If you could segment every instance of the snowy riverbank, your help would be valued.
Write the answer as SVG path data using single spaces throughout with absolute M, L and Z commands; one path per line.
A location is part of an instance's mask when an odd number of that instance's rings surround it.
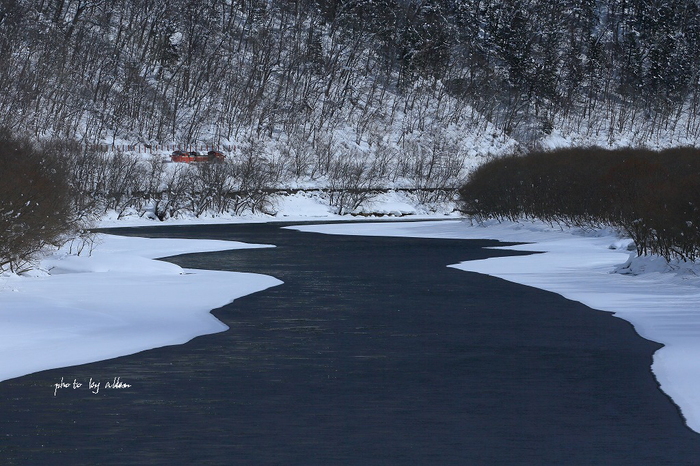
M 243 273 L 183 270 L 179 266 L 151 259 L 175 254 L 266 246 L 223 241 L 127 238 L 99 234 L 99 243 L 90 257 L 76 257 L 60 252 L 42 261 L 43 271 L 30 276 L 0 275 L 0 381 L 42 370 L 102 360 L 161 346 L 183 343 L 195 337 L 227 329 L 209 312 L 239 297 L 282 283 L 273 277 Z M 656 258 L 630 259 L 629 242 L 608 231 L 591 233 L 553 228 L 541 223 L 489 223 L 479 226 L 463 220 L 440 221 L 351 223 L 328 225 L 304 225 L 290 228 L 333 234 L 479 239 L 532 243 L 507 247 L 516 250 L 545 252 L 528 256 L 494 258 L 452 265 L 458 269 L 486 274 L 550 291 L 630 321 L 641 336 L 666 345 L 655 354 L 652 369 L 663 391 L 676 401 L 692 430 L 700 432 L 700 316 L 700 267 L 686 264 L 668 264 Z M 302 198 L 297 200 L 297 214 L 229 219 L 183 219 L 165 224 L 257 222 L 349 219 L 330 214 L 327 210 Z M 103 226 L 157 225 L 162 223 L 137 219 L 121 221 L 105 219 Z
M 455 209 L 456 205 L 453 201 L 434 206 L 430 209 L 420 204 L 406 192 L 392 191 L 375 195 L 350 215 L 338 215 L 335 208 L 330 206 L 325 193 L 318 191 L 302 191 L 284 195 L 278 194 L 272 195 L 267 209 L 270 213 L 248 213 L 244 215 L 229 213 L 213 216 L 205 214 L 199 217 L 190 214 L 182 213 L 178 218 L 168 218 L 164 223 L 132 212 L 120 218 L 113 212 L 104 216 L 97 226 L 105 228 L 114 227 L 173 225 L 211 224 L 279 222 L 296 222 L 341 220 L 345 221 L 358 220 L 365 220 L 368 215 L 378 220 L 417 219 L 430 220 L 446 218 L 462 218 Z
M 700 314 L 700 266 L 687 264 L 667 264 L 662 259 L 636 258 L 630 261 L 629 241 L 619 239 L 611 232 L 603 231 L 594 233 L 553 228 L 541 223 L 506 223 L 490 222 L 481 226 L 465 221 L 448 221 L 393 224 L 347 224 L 298 226 L 293 229 L 331 234 L 476 239 L 494 239 L 507 242 L 524 242 L 533 243 L 506 247 L 515 250 L 544 252 L 527 256 L 504 257 L 459 263 L 451 266 L 460 270 L 487 274 L 510 281 L 550 291 L 593 308 L 609 312 L 632 323 L 640 336 L 665 345 L 654 356 L 652 369 L 662 389 L 680 408 L 690 428 L 700 433 Z
M 185 270 L 173 264 L 152 259 L 187 253 L 262 247 L 274 247 L 229 241 L 131 238 L 100 234 L 92 251 L 86 247 L 79 256 L 68 254 L 69 246 L 44 258 L 36 269 L 24 275 L 0 274 L 0 381 L 43 370 L 104 360 L 162 346 L 184 343 L 197 336 L 223 331 L 228 328 L 210 314 L 211 310 L 229 303 L 234 299 L 283 283 L 272 277 L 254 274 L 200 270 Z M 299 193 L 276 198 L 271 208 L 277 215 L 254 214 L 245 216 L 185 217 L 159 222 L 136 215 L 118 219 L 116 214 L 103 217 L 97 227 L 116 227 L 324 220 L 348 220 L 347 216 L 335 215 L 319 193 Z M 411 218 L 436 218 L 437 214 L 431 214 L 412 205 L 405 194 L 394 192 L 377 196 L 368 206 L 373 212 L 387 215 L 387 221 L 406 214 Z
M 98 234 L 98 243 L 91 255 L 71 256 L 61 251 L 43 260 L 40 268 L 30 276 L 0 275 L 0 381 L 43 370 L 92 362 L 130 354 L 157 347 L 184 343 L 197 336 L 224 331 L 227 327 L 210 314 L 211 310 L 222 306 L 239 297 L 283 283 L 273 277 L 255 274 L 183 269 L 173 264 L 151 259 L 185 253 L 264 247 L 268 246 L 226 241 L 130 238 Z

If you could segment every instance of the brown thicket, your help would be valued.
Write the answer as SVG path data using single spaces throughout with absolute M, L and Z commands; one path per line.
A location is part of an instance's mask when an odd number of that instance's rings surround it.
M 605 150 L 598 148 L 575 148 L 501 158 L 481 166 L 471 174 L 466 184 L 460 190 L 462 209 L 479 219 L 491 218 L 515 220 L 523 218 L 584 227 L 613 226 L 621 229 L 635 241 L 638 254 L 659 254 L 666 258 L 696 259 L 700 253 L 700 150 L 693 148 L 677 148 L 658 152 L 640 149 Z
M 13 138 L 8 132 L 0 131 L 0 270 L 7 269 L 16 272 L 22 271 L 38 251 L 49 245 L 57 246 L 76 230 L 76 218 L 73 208 L 69 178 L 63 167 L 56 158 L 47 156 L 45 152 L 36 149 L 28 140 Z

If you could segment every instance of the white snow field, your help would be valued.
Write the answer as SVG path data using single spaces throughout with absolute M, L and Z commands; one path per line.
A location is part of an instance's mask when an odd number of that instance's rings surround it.
M 532 244 L 503 247 L 507 249 L 544 252 L 527 256 L 493 258 L 465 262 L 449 266 L 462 270 L 486 274 L 513 282 L 551 291 L 595 309 L 609 312 L 630 322 L 641 336 L 665 346 L 654 354 L 652 369 L 662 389 L 680 408 L 690 428 L 700 433 L 700 265 L 677 263 L 668 264 L 661 258 L 639 258 L 627 249 L 631 240 L 621 240 L 611 231 L 587 232 L 554 228 L 542 223 L 487 222 L 482 226 L 467 221 L 451 220 L 437 222 L 309 225 L 289 227 L 297 230 L 330 234 L 469 239 L 494 239 L 507 242 L 527 242 Z
M 205 214 L 199 217 L 182 212 L 177 218 L 169 218 L 163 222 L 155 221 L 133 211 L 119 219 L 115 212 L 110 212 L 101 218 L 96 226 L 101 228 L 170 225 L 230 224 L 247 223 L 264 223 L 276 221 L 294 222 L 342 220 L 349 221 L 354 219 L 365 220 L 367 218 L 335 214 L 320 192 L 299 192 L 294 194 L 282 195 L 273 195 L 271 199 L 270 214 L 261 213 L 236 215 L 232 213 L 211 215 Z M 433 210 L 427 208 L 405 193 L 395 191 L 376 195 L 353 213 L 385 216 L 376 218 L 377 221 L 394 221 L 401 217 L 413 219 L 435 220 L 437 218 L 461 218 L 461 214 L 454 210 L 454 203 L 446 203 Z
M 0 277 L 0 381 L 43 370 L 93 362 L 130 354 L 157 347 L 184 343 L 197 336 L 224 331 L 228 327 L 210 314 L 211 310 L 227 304 L 239 297 L 283 283 L 272 277 L 257 274 L 183 269 L 176 265 L 151 259 L 185 253 L 264 247 L 268 246 L 226 241 L 202 240 L 129 238 L 101 234 L 91 255 L 72 256 L 62 251 L 42 261 L 41 267 L 45 271 L 30 277 L 6 274 Z

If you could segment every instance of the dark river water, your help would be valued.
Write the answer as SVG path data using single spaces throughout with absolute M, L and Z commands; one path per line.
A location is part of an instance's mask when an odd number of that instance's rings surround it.
M 274 244 L 277 248 L 186 255 L 167 259 L 186 267 L 256 272 L 273 275 L 285 284 L 238 300 L 213 312 L 231 330 L 197 338 L 184 345 L 167 347 L 97 363 L 42 372 L 0 383 L 0 464 L 61 465 L 77 464 L 354 465 L 691 465 L 700 464 L 700 437 L 686 427 L 675 405 L 659 389 L 650 371 L 651 355 L 660 346 L 640 338 L 627 322 L 543 291 L 445 267 L 458 261 L 517 253 L 482 249 L 494 241 L 415 239 L 332 236 L 284 230 L 273 224 L 118 230 L 120 234 L 225 239 Z M 86 389 L 52 391 L 58 381 L 112 381 L 116 377 L 131 387 L 92 394 Z

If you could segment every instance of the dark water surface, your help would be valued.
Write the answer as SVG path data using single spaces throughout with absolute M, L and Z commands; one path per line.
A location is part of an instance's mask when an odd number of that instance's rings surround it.
M 0 383 L 0 464 L 149 464 L 448 465 L 533 464 L 688 465 L 700 463 L 700 436 L 687 429 L 673 403 L 660 391 L 650 371 L 651 355 L 660 346 L 638 337 L 628 323 L 551 293 L 445 267 L 457 261 L 516 253 L 481 249 L 496 242 L 330 236 L 290 231 L 267 225 L 173 227 L 129 230 L 128 234 L 226 239 L 275 244 L 278 248 L 195 254 L 168 259 L 182 266 L 266 273 L 283 280 L 285 284 L 241 299 L 214 312 L 231 330 L 197 338 L 185 345 L 162 348 L 103 362 L 42 372 Z M 64 389 L 54 395 L 52 386 L 63 377 L 65 381 L 108 381 L 118 377 L 132 387 L 93 394 L 86 389 Z

